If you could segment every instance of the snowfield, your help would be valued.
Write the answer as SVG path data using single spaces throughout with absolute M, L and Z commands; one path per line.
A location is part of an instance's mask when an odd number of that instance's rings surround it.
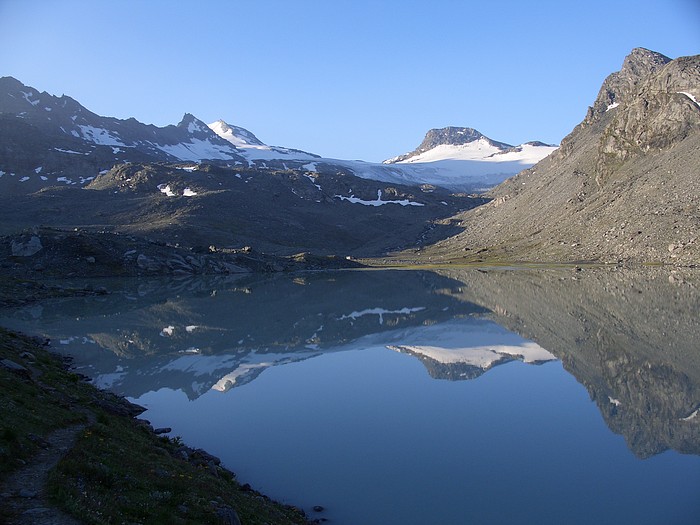
M 283 161 L 288 168 L 317 172 L 320 165 L 337 166 L 351 171 L 358 177 L 394 183 L 412 185 L 430 184 L 460 191 L 477 191 L 489 189 L 521 171 L 532 166 L 553 152 L 557 147 L 527 143 L 504 152 L 484 138 L 462 145 L 441 145 L 401 162 L 391 163 L 393 159 L 380 163 L 317 157 L 311 154 L 291 149 L 267 146 L 245 129 L 229 125 L 220 120 L 208 125 L 211 130 L 235 146 L 251 166 L 270 161 Z M 393 201 L 362 201 L 354 197 L 346 199 L 357 203 L 374 206 Z

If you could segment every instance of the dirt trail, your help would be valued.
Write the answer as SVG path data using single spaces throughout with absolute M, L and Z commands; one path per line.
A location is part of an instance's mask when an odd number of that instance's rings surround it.
M 67 515 L 52 505 L 48 500 L 46 492 L 46 484 L 49 470 L 54 467 L 65 454 L 73 447 L 80 432 L 87 427 L 86 423 L 53 431 L 46 439 L 48 447 L 42 450 L 25 465 L 11 475 L 0 488 L 0 506 L 9 510 L 12 515 L 7 525 L 80 525 L 79 521 Z

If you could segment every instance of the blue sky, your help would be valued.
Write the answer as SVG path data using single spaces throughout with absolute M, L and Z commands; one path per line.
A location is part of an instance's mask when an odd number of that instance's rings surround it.
M 646 47 L 673 57 L 700 53 L 700 1 L 690 0 L 474 2 L 464 1 L 297 0 L 207 1 L 0 0 L 0 76 L 10 75 L 44 92 L 69 95 L 97 114 L 136 119 L 161 126 L 177 123 L 186 111 L 209 123 L 219 118 L 248 129 L 268 144 L 299 148 L 329 157 L 379 161 L 414 149 L 429 128 L 452 125 L 473 127 L 494 139 L 515 144 L 534 139 L 557 144 L 584 116 L 606 75 L 619 69 L 626 54 L 634 47 Z

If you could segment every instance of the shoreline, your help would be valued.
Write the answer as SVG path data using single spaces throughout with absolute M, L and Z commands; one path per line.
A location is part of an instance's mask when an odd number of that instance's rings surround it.
M 189 523 L 214 522 L 231 524 L 246 523 L 308 524 L 321 522 L 324 518 L 310 519 L 300 508 L 276 502 L 245 484 L 238 483 L 234 473 L 222 466 L 218 458 L 201 449 L 189 447 L 176 438 L 161 436 L 168 429 L 153 429 L 149 422 L 136 417 L 146 410 L 120 396 L 93 386 L 87 378 L 71 370 L 70 360 L 48 350 L 46 341 L 0 328 L 0 402 L 5 406 L 0 421 L 0 455 L 3 467 L 0 471 L 0 520 L 12 523 L 30 523 L 34 514 L 67 513 L 83 523 L 98 523 L 106 517 L 120 521 L 148 523 L 152 522 Z M 41 454 L 50 454 L 57 465 L 44 481 L 28 472 Z M 76 444 L 63 450 L 51 443 L 57 432 L 68 432 Z M 28 491 L 27 479 L 31 480 L 37 488 Z M 64 523 L 62 516 L 53 523 Z M 18 486 L 17 477 L 24 479 Z

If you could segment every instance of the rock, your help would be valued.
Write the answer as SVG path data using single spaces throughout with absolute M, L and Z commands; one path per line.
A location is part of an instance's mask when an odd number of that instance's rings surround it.
M 88 263 L 95 263 L 96 261 L 95 257 L 91 256 L 89 256 L 85 258 Z
M 21 358 L 26 359 L 30 361 L 36 361 L 36 357 L 31 353 L 27 351 L 25 351 L 20 354 L 20 356 Z
M 149 257 L 142 253 L 143 254 L 139 254 L 136 260 L 136 263 L 139 268 L 143 270 L 155 272 L 160 271 L 163 266 L 161 262 L 153 258 Z
M 201 449 L 196 449 L 195 454 L 206 462 L 208 463 L 210 462 L 216 465 L 220 465 L 221 461 L 218 457 L 212 455 L 205 451 Z
M 227 525 L 241 525 L 240 519 L 236 512 L 233 508 L 226 506 L 218 508 L 216 512 L 218 517 L 220 518 L 222 524 Z
M 162 428 L 157 428 L 152 431 L 157 435 L 169 433 L 173 430 L 169 427 L 160 427 Z
M 32 491 L 27 489 L 22 489 L 18 491 L 17 495 L 21 498 L 25 498 L 29 499 L 37 497 L 38 493 L 36 491 Z
M 28 369 L 21 365 L 9 359 L 2 359 L 0 362 L 0 367 L 1 367 L 13 373 L 25 378 L 31 378 L 31 373 Z
M 35 254 L 40 251 L 43 247 L 40 238 L 34 234 L 28 241 L 24 242 L 12 240 L 11 245 L 11 251 L 13 256 L 17 256 L 26 257 L 31 256 Z
M 322 512 L 326 509 L 324 507 L 320 505 L 317 505 L 312 508 L 312 510 L 315 512 Z

